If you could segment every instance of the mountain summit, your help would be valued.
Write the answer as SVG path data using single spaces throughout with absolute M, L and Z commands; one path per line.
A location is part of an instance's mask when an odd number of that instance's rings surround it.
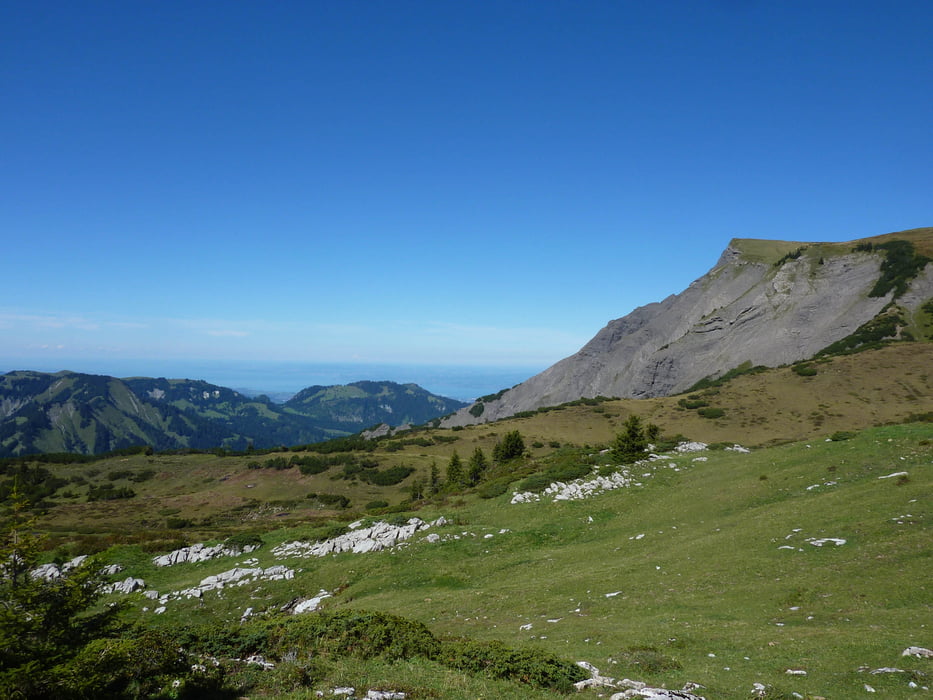
M 497 420 L 521 412 L 587 397 L 648 398 L 682 393 L 704 378 L 716 378 L 737 367 L 778 366 L 812 358 L 820 353 L 846 351 L 879 340 L 930 340 L 933 306 L 933 228 L 922 228 L 844 243 L 812 243 L 734 238 L 713 268 L 678 295 L 638 308 L 624 317 L 609 322 L 583 349 L 517 386 L 481 400 L 444 421 L 446 427 Z

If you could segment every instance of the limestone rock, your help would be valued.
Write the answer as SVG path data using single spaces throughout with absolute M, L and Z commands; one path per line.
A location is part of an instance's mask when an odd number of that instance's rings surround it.
M 446 524 L 446 520 L 442 516 L 430 524 L 418 518 L 411 518 L 405 525 L 393 525 L 383 521 L 366 527 L 356 522 L 349 532 L 328 540 L 312 543 L 299 541 L 283 543 L 271 551 L 277 558 L 296 557 L 319 557 L 346 552 L 360 553 L 375 552 L 396 546 L 409 539 L 418 532 L 432 527 Z
M 716 377 L 745 363 L 775 367 L 808 359 L 829 345 L 848 336 L 879 314 L 892 299 L 894 291 L 882 297 L 869 296 L 881 273 L 882 252 L 854 252 L 855 242 L 826 244 L 733 239 L 714 267 L 680 293 L 637 309 L 605 326 L 582 349 L 483 405 L 480 415 L 466 407 L 441 422 L 445 428 L 493 421 L 522 412 L 586 397 L 650 398 L 680 393 L 707 376 Z M 929 264 L 909 284 L 906 292 L 897 299 L 897 303 L 913 313 L 933 294 L 933 264 Z M 911 239 L 911 231 L 884 236 L 884 240 Z M 798 258 L 781 256 L 803 247 Z
M 903 651 L 901 655 L 904 656 L 912 656 L 918 658 L 933 658 L 933 650 L 917 646 L 910 646 Z
M 244 548 L 229 546 L 223 543 L 211 546 L 207 546 L 201 543 L 173 551 L 167 554 L 154 557 L 152 561 L 157 566 L 170 566 L 183 563 L 192 563 L 206 561 L 221 556 L 236 556 L 253 551 L 259 547 L 251 545 Z

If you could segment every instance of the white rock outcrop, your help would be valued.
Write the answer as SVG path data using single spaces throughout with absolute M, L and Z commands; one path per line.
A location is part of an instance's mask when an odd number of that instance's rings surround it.
M 128 577 L 122 581 L 113 583 L 106 585 L 102 588 L 102 592 L 106 594 L 113 593 L 117 593 L 128 594 L 145 588 L 145 580 L 133 577 Z
M 902 652 L 901 656 L 911 656 L 917 658 L 933 658 L 933 650 L 917 646 L 909 646 Z
M 272 550 L 273 555 L 279 558 L 304 557 L 320 557 L 347 552 L 360 553 L 375 552 L 396 546 L 409 539 L 417 532 L 447 524 L 447 520 L 442 517 L 429 523 L 417 518 L 410 518 L 405 525 L 393 525 L 383 521 L 367 527 L 359 526 L 340 536 L 326 540 L 312 543 L 301 541 L 283 543 Z
M 251 552 L 258 548 L 258 545 L 252 545 L 242 548 L 230 546 L 223 543 L 211 546 L 199 543 L 183 548 L 153 558 L 153 563 L 157 566 L 164 567 L 184 563 L 191 563 L 200 562 L 223 556 L 238 556 L 242 554 Z

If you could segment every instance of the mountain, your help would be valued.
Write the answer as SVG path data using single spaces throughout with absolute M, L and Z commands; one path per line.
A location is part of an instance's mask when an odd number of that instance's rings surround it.
M 281 405 L 264 396 L 250 398 L 234 390 L 195 380 L 134 377 L 125 379 L 64 371 L 53 374 L 29 371 L 16 371 L 0 376 L 0 456 L 61 452 L 96 454 L 143 444 L 158 450 L 226 448 L 244 450 L 251 444 L 256 448 L 310 443 L 351 434 L 380 421 L 394 425 L 424 422 L 460 408 L 466 404 L 434 395 L 415 385 L 400 385 L 389 382 L 362 382 L 346 387 L 310 387 Z
M 395 426 L 410 424 L 420 425 L 440 416 L 447 415 L 469 404 L 463 402 L 435 395 L 414 383 L 401 384 L 385 381 L 362 381 L 345 385 L 308 387 L 284 403 L 284 408 L 312 419 L 319 426 L 335 432 L 341 431 L 354 433 L 379 423 Z
M 881 341 L 930 340 L 933 306 L 933 228 L 923 228 L 843 243 L 818 243 L 733 239 L 712 269 L 679 294 L 639 308 L 622 318 L 613 320 L 577 353 L 507 391 L 483 398 L 444 421 L 445 427 L 492 421 L 522 412 L 587 397 L 649 398 L 683 393 L 704 378 L 715 378 L 733 370 L 761 366 L 774 367 L 802 361 L 823 353 L 845 352 Z

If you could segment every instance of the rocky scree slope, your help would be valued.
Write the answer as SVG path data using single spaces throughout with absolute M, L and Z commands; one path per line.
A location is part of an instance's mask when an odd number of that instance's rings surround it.
M 578 352 L 513 388 L 479 401 L 443 421 L 445 427 L 493 421 L 522 412 L 587 397 L 649 398 L 681 393 L 706 377 L 716 377 L 743 365 L 773 367 L 809 359 L 832 344 L 848 337 L 883 313 L 900 312 L 902 320 L 916 317 L 933 297 L 933 265 L 927 255 L 933 254 L 933 229 L 926 228 L 844 243 L 811 243 L 733 239 L 715 266 L 681 293 L 636 309 L 624 317 L 612 321 Z

